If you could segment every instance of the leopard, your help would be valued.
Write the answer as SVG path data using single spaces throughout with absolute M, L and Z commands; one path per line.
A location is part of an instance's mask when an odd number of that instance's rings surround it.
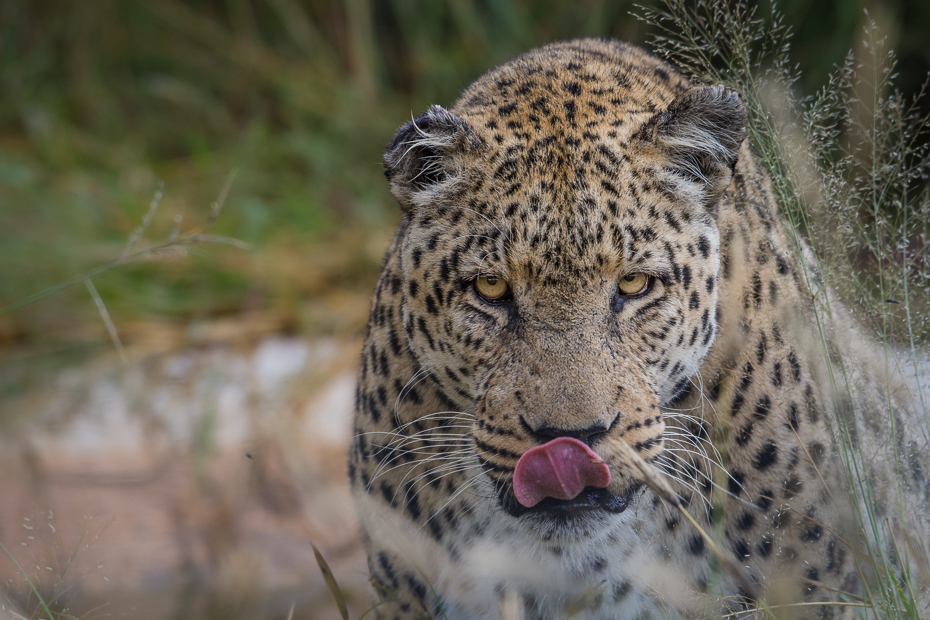
M 926 447 L 907 423 L 907 396 L 887 386 L 861 328 L 835 299 L 831 325 L 818 324 L 814 298 L 832 294 L 822 285 L 816 259 L 780 213 L 770 175 L 747 140 L 747 110 L 739 94 L 721 85 L 701 85 L 641 47 L 603 38 L 547 44 L 494 68 L 469 86 L 448 110 L 436 104 L 401 127 L 383 155 L 384 172 L 403 217 L 382 266 L 361 355 L 348 473 L 380 619 L 763 617 L 765 609 L 789 608 L 791 618 L 848 618 L 867 593 L 861 564 L 863 537 L 842 456 L 841 434 L 866 454 L 877 495 L 870 500 L 891 523 L 923 540 L 928 523 L 895 510 L 894 481 L 903 479 L 908 501 L 927 503 Z M 847 378 L 850 390 L 835 389 L 841 358 Z M 881 467 L 889 445 L 900 458 Z

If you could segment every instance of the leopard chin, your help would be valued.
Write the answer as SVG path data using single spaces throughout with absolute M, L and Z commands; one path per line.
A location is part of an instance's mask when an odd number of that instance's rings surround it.
M 579 495 L 571 499 L 546 498 L 531 507 L 522 506 L 511 491 L 501 491 L 498 496 L 499 503 L 502 509 L 515 518 L 520 518 L 526 515 L 535 515 L 541 520 L 551 519 L 567 522 L 594 513 L 621 514 L 629 507 L 633 500 L 633 493 L 640 488 L 638 484 L 622 495 L 611 494 L 606 488 L 585 487 Z

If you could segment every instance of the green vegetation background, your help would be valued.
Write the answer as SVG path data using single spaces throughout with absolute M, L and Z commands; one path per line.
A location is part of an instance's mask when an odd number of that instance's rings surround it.
M 219 245 L 185 246 L 110 270 L 93 281 L 124 340 L 130 342 L 154 323 L 189 327 L 215 318 L 257 313 L 274 317 L 273 328 L 309 334 L 359 332 L 382 253 L 399 214 L 381 173 L 380 154 L 396 127 L 432 103 L 451 104 L 460 89 L 490 67 L 537 44 L 580 36 L 607 36 L 642 42 L 650 35 L 630 2 L 485 0 L 157 0 L 3 0 L 0 11 L 0 309 L 121 255 L 160 187 L 161 199 L 137 249 L 168 238 L 176 227 L 190 232 L 205 227 L 214 201 L 232 170 L 237 174 L 214 231 L 250 243 L 250 251 Z M 916 92 L 930 68 L 930 4 L 922 0 L 895 0 L 879 3 L 856 0 L 788 0 L 778 6 L 794 29 L 792 56 L 804 72 L 799 91 L 812 94 L 861 37 L 864 9 L 882 26 L 901 59 L 899 87 Z M 77 286 L 0 317 L 0 386 L 7 397 L 29 386 L 28 359 L 67 359 L 111 345 L 87 287 Z

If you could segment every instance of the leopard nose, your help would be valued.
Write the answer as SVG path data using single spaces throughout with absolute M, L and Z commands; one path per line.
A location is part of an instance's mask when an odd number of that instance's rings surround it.
M 607 432 L 616 420 L 616 418 L 609 424 L 603 422 L 599 422 L 583 428 L 576 428 L 557 426 L 540 426 L 535 428 L 526 422 L 522 416 L 520 416 L 520 421 L 525 430 L 537 440 L 541 443 L 546 443 L 554 439 L 562 437 L 567 437 L 576 439 L 590 446 L 595 439 Z

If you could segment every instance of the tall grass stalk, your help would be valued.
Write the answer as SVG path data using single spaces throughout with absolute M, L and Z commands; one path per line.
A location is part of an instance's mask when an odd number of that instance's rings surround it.
M 0 549 L 12 562 L 16 568 L 19 574 L 23 575 L 24 579 L 29 585 L 31 591 L 35 596 L 42 610 L 47 614 L 50 619 L 54 617 L 53 613 L 50 609 L 47 603 L 27 573 L 20 564 L 2 543 L 0 543 Z
M 921 432 L 923 447 L 930 443 L 926 387 L 920 381 L 930 335 L 927 312 L 930 307 L 930 200 L 927 132 L 930 118 L 918 108 L 924 91 L 909 99 L 894 90 L 895 55 L 886 49 L 876 23 L 864 12 L 864 40 L 815 96 L 800 100 L 792 94 L 799 75 L 789 62 L 790 32 L 776 11 L 760 19 L 754 9 L 737 2 L 666 0 L 661 8 L 640 8 L 641 18 L 658 29 L 652 47 L 699 82 L 724 85 L 740 93 L 750 115 L 748 138 L 768 172 L 794 248 L 804 268 L 802 278 L 811 296 L 827 381 L 824 401 L 835 405 L 831 423 L 857 514 L 853 533 L 865 534 L 861 551 L 851 541 L 866 592 L 864 617 L 918 618 L 917 575 L 912 568 L 925 563 L 926 543 L 903 539 L 916 508 L 905 504 L 904 473 L 896 468 L 898 485 L 893 494 L 901 520 L 896 526 L 877 509 L 879 493 L 869 475 L 870 457 L 856 438 L 861 436 L 860 375 L 856 360 L 846 358 L 829 345 L 832 337 L 850 320 L 871 337 L 887 382 L 879 387 L 889 430 L 887 459 L 900 463 L 897 445 L 909 446 L 915 438 L 898 434 Z M 892 397 L 908 366 L 915 379 L 911 382 L 912 428 L 899 428 Z M 842 415 L 844 405 L 855 414 Z

